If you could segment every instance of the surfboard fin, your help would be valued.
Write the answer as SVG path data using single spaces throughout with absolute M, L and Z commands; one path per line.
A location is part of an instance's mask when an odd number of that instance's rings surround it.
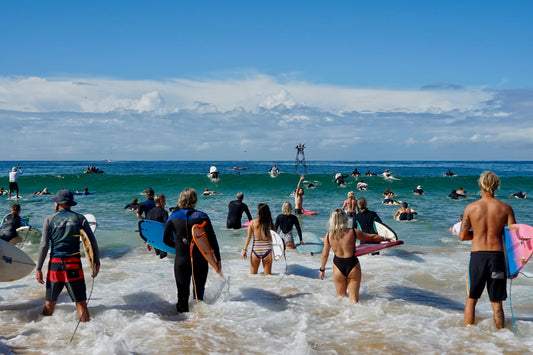
M 507 226 L 507 229 L 510 230 L 517 230 L 520 228 L 516 226 Z

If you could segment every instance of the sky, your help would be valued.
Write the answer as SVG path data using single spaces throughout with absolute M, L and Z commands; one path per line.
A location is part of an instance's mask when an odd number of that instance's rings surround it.
M 0 142 L 1 160 L 295 160 L 297 144 L 305 144 L 306 160 L 533 160 L 533 1 L 511 1 L 230 1 L 52 1 L 0 0 L 0 120 L 3 136 Z

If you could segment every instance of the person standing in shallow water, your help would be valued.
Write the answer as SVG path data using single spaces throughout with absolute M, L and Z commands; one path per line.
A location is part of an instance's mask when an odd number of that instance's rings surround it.
M 494 325 L 499 329 L 503 328 L 505 319 L 502 303 L 506 298 L 506 282 L 507 276 L 503 242 L 502 237 L 505 225 L 516 224 L 513 208 L 507 204 L 497 200 L 494 196 L 495 192 L 499 187 L 500 181 L 497 175 L 489 171 L 482 173 L 478 180 L 478 184 L 481 190 L 481 199 L 468 205 L 465 209 L 459 236 L 461 241 L 472 241 L 469 268 L 468 272 L 467 295 L 464 312 L 464 326 L 475 324 L 475 307 L 486 285 L 493 312 Z
M 272 221 L 271 213 L 268 205 L 262 203 L 258 205 L 258 218 L 252 220 L 249 225 L 246 240 L 242 252 L 243 259 L 247 259 L 247 249 L 253 235 L 252 250 L 250 260 L 250 268 L 251 274 L 257 274 L 260 264 L 263 264 L 264 275 L 268 275 L 271 274 L 272 261 L 273 261 L 272 242 L 271 230 L 274 230 L 274 225 Z

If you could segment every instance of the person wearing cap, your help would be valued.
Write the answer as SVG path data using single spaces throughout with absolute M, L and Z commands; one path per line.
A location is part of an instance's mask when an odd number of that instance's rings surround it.
M 22 170 L 19 164 L 18 168 L 14 166 L 9 174 L 9 187 L 8 198 L 11 198 L 11 195 L 14 190 L 16 193 L 16 198 L 19 198 L 19 189 L 17 181 L 18 175 L 22 174 Z
M 140 204 L 138 209 L 137 212 L 137 217 L 140 219 L 146 219 L 146 217 L 148 213 L 151 209 L 155 207 L 155 203 L 154 199 L 155 193 L 154 191 L 151 187 L 144 191 L 146 198 L 146 200 Z M 144 217 L 143 215 L 144 212 Z
M 72 191 L 65 189 L 61 189 L 51 198 L 55 203 L 56 213 L 45 218 L 41 240 L 39 248 L 39 253 L 36 270 L 36 279 L 39 283 L 44 284 L 42 268 L 50 248 L 50 257 L 46 281 L 46 300 L 42 314 L 46 316 L 52 316 L 59 295 L 65 285 L 71 299 L 76 303 L 77 310 L 81 321 L 86 322 L 90 320 L 87 304 L 86 288 L 80 255 L 80 229 L 84 231 L 87 235 L 92 247 L 95 266 L 93 277 L 97 277 L 100 267 L 99 249 L 94 235 L 86 218 L 81 214 L 72 211 L 71 207 L 76 205 Z
M 421 185 L 418 185 L 416 189 L 412 191 L 415 195 L 423 195 L 425 194 L 423 190 Z
M 236 196 L 236 200 L 231 201 L 228 206 L 228 213 L 227 218 L 226 225 L 228 229 L 240 229 L 242 226 L 241 221 L 243 213 L 246 213 L 249 222 L 253 219 L 248 207 L 245 203 L 242 202 L 244 198 L 244 194 L 240 191 Z

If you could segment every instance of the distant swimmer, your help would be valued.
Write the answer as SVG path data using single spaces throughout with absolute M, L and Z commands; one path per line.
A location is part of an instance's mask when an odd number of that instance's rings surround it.
M 455 172 L 454 174 L 449 168 L 445 174 L 446 177 L 451 177 L 456 176 Z
M 220 175 L 216 166 L 212 166 L 210 167 L 210 171 L 207 175 L 213 182 L 217 182 L 219 178 L 219 174 Z
M 466 197 L 467 192 L 461 187 L 458 187 L 460 188 L 456 190 L 456 193 L 462 196 L 462 197 Z
M 216 195 L 220 194 L 219 192 L 215 191 L 209 190 L 209 188 L 205 188 L 204 192 L 202 194 L 203 196 Z
M 455 190 L 452 190 L 450 194 L 447 196 L 453 200 L 459 200 L 460 197 L 466 197 L 465 195 L 457 193 L 457 190 L 453 189 Z
M 49 195 L 51 194 L 46 187 L 41 191 L 38 191 L 33 193 L 33 195 Z
M 395 193 L 389 188 L 387 188 L 382 195 L 386 197 L 390 197 L 391 198 L 395 196 Z
M 383 177 L 388 178 L 392 178 L 393 176 L 393 174 L 388 170 L 390 169 L 386 169 L 382 174 Z
M 423 190 L 421 185 L 418 185 L 416 189 L 412 191 L 415 195 L 424 195 L 424 193 L 425 195 L 424 190 Z
M 349 191 L 347 195 L 347 199 L 344 202 L 341 208 L 343 210 L 347 209 L 346 210 L 346 212 L 347 216 L 353 218 L 356 213 L 357 201 L 355 195 L 353 191 Z
M 400 205 L 401 203 L 401 201 L 397 201 L 390 198 L 389 196 L 385 196 L 384 201 L 383 199 L 382 204 L 389 205 Z
M 407 202 L 403 202 L 401 208 L 397 210 L 393 217 L 393 219 L 402 221 L 405 220 L 412 220 L 417 213 L 414 209 L 410 208 L 408 208 L 408 204 Z
M 371 170 L 367 170 L 366 174 L 364 175 L 367 176 L 376 176 L 378 175 L 369 171 Z
M 362 191 L 366 191 L 368 187 L 368 184 L 366 183 L 361 179 L 357 184 L 357 187 L 356 185 L 357 190 Z
M 269 171 L 269 174 L 273 177 L 277 176 L 280 172 L 280 171 L 277 167 L 275 163 Z
M 137 198 L 133 198 L 131 203 L 127 204 L 124 208 L 125 209 L 127 209 L 131 211 L 137 211 L 139 207 L 138 199 Z
M 509 197 L 514 197 L 520 199 L 526 199 L 527 197 L 526 198 L 526 193 L 521 191 L 520 189 L 518 192 L 510 195 Z
M 354 177 L 355 178 L 357 178 L 361 176 L 361 174 L 356 167 L 353 172 L 350 175 Z
M 340 173 L 336 173 L 338 174 L 335 174 L 335 182 L 336 182 L 338 187 L 345 187 L 346 185 L 344 178 L 348 177 L 350 175 L 347 175 L 345 176 Z

